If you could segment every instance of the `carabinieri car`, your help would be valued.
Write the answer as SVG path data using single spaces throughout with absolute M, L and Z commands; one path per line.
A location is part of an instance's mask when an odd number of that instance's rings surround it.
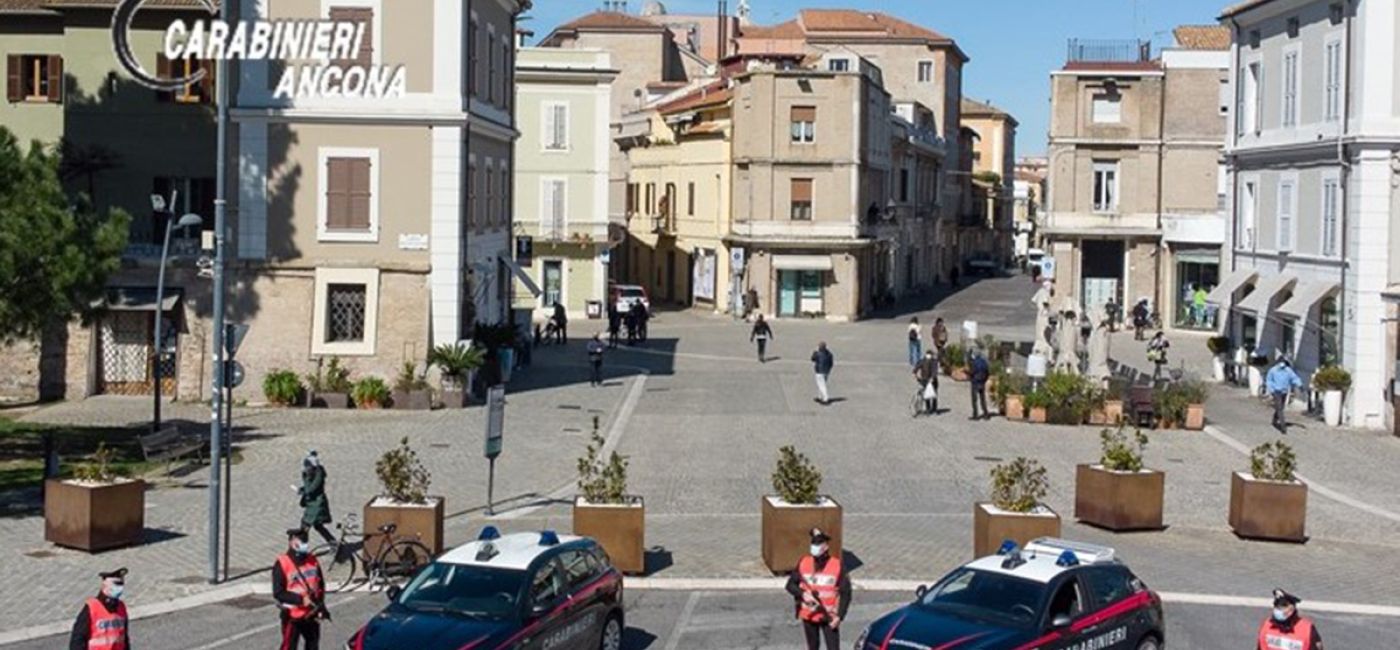
M 390 604 L 350 638 L 345 650 L 620 650 L 624 625 L 622 577 L 601 547 L 590 538 L 557 535 L 550 531 L 501 536 L 494 527 L 486 526 L 477 540 L 452 550 L 418 571 L 405 587 L 388 589 Z
M 875 621 L 859 636 L 855 650 L 1158 650 L 1164 647 L 1164 622 L 1161 599 L 1116 558 L 1112 548 L 1040 537 L 1020 549 L 1012 542 L 1004 543 L 997 555 L 981 558 L 953 571 L 930 588 L 920 587 L 914 602 Z

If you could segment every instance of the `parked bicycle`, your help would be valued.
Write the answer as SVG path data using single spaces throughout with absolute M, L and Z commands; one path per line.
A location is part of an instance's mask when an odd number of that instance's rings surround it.
M 343 523 L 336 524 L 339 536 L 336 542 L 320 544 L 312 551 L 321 566 L 323 583 L 328 591 L 338 592 L 347 589 L 360 575 L 371 588 L 383 588 L 405 580 L 432 560 L 432 554 L 416 534 L 412 537 L 396 535 L 396 523 L 382 524 L 375 533 L 360 533 L 357 516 L 352 513 L 346 516 Z

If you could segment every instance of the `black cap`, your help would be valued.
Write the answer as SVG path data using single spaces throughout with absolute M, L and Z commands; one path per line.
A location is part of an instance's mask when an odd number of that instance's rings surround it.
M 830 541 L 830 537 L 819 528 L 812 528 L 809 534 L 810 534 L 811 544 L 822 544 Z
M 305 541 L 309 541 L 308 532 L 305 528 L 299 527 L 287 529 L 286 533 L 289 539 L 296 538 Z
M 1302 601 L 1299 598 L 1280 589 L 1273 590 L 1273 603 L 1275 607 L 1281 607 L 1289 605 L 1295 606 Z
M 124 579 L 128 572 L 127 568 L 123 567 L 112 571 L 98 573 L 101 579 L 110 579 L 114 578 L 119 580 Z

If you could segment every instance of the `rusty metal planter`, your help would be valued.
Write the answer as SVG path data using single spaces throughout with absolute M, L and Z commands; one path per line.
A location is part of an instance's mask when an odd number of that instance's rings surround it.
M 58 545 L 93 552 L 141 543 L 144 538 L 144 502 L 145 482 L 138 480 L 110 484 L 90 485 L 58 480 L 47 480 L 45 490 L 45 540 Z
M 761 497 L 761 544 L 763 561 L 771 572 L 785 574 L 795 569 L 799 560 L 805 555 L 810 544 L 809 529 L 819 528 L 830 537 L 829 548 L 833 557 L 841 557 L 842 547 L 842 507 L 833 499 L 823 496 L 819 505 L 791 505 L 774 496 Z
M 1043 424 L 1047 422 L 1048 418 L 1048 410 L 1044 407 L 1031 407 L 1029 410 L 1029 422 Z
M 1041 537 L 1060 537 L 1061 525 L 1060 516 L 1046 506 L 1044 513 L 1018 513 L 1000 510 L 990 503 L 980 502 L 974 505 L 974 557 L 981 557 L 994 554 L 1006 539 L 1014 540 L 1019 546 L 1023 546 L 1031 540 Z
M 1229 523 L 1238 537 L 1297 542 L 1305 541 L 1306 508 L 1308 492 L 1307 485 L 1299 481 L 1283 482 L 1257 479 L 1242 472 L 1232 474 L 1229 516 Z
M 1142 530 L 1159 530 L 1163 527 L 1164 472 L 1153 470 L 1130 472 L 1109 470 L 1097 465 L 1079 464 L 1076 471 L 1075 498 L 1075 518 L 1082 522 L 1115 531 Z
M 444 544 L 443 527 L 445 511 L 445 498 L 430 496 L 427 504 L 419 505 L 396 503 L 376 497 L 365 504 L 363 511 L 364 533 L 376 535 L 365 540 L 366 551 L 373 557 L 378 553 L 385 538 L 377 534 L 381 525 L 392 523 L 398 526 L 394 536 L 401 538 L 416 539 L 425 545 L 435 556 L 442 553 Z
M 575 534 L 593 538 L 601 545 L 619 571 L 629 574 L 641 574 L 645 572 L 645 506 L 641 497 L 635 497 L 633 502 L 621 504 L 592 504 L 580 495 L 575 501 L 572 512 L 573 530 Z

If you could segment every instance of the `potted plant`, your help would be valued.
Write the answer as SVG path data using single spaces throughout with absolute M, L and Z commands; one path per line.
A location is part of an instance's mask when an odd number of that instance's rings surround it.
M 599 432 L 599 418 L 594 415 L 592 437 L 585 456 L 577 460 L 579 493 L 575 500 L 572 513 L 573 531 L 577 534 L 594 538 L 602 546 L 618 569 L 624 573 L 639 574 L 645 572 L 645 507 L 642 497 L 627 494 L 627 459 L 614 451 L 605 462 L 601 454 L 606 441 Z
M 1214 336 L 1207 339 L 1207 346 L 1213 357 L 1213 375 L 1216 382 L 1221 383 L 1226 381 L 1226 371 L 1227 357 L 1231 348 L 1231 342 L 1228 336 Z
M 1043 387 L 1031 389 L 1024 397 L 1024 402 L 1025 406 L 1028 410 L 1028 420 L 1033 423 L 1046 423 L 1048 418 L 1048 409 L 1051 403 L 1050 399 Z
M 761 498 L 761 544 L 763 561 L 771 572 L 787 574 L 794 569 L 808 547 L 809 533 L 812 528 L 819 528 L 831 537 L 830 550 L 834 557 L 842 557 L 842 508 L 834 499 L 820 494 L 822 476 L 805 455 L 798 453 L 793 446 L 784 446 L 779 451 L 779 459 L 771 480 L 776 494 Z
M 382 378 L 374 377 L 366 377 L 355 383 L 353 388 L 352 395 L 356 408 L 363 409 L 379 409 L 389 405 L 391 396 L 389 388 Z
M 310 387 L 309 405 L 315 407 L 345 409 L 350 407 L 350 394 L 353 388 L 350 378 L 350 371 L 342 366 L 338 357 L 332 356 L 323 369 L 319 359 L 315 375 L 307 375 L 307 382 Z
M 442 386 L 441 395 L 442 403 L 448 408 L 461 408 L 466 406 L 469 392 L 469 373 L 481 367 L 484 362 L 484 355 L 481 349 L 461 343 L 444 344 L 435 347 L 429 357 L 429 363 L 438 368 L 441 375 Z
M 1229 524 L 1239 537 L 1299 542 L 1305 541 L 1306 506 L 1308 492 L 1307 485 L 1295 478 L 1296 457 L 1292 448 L 1281 440 L 1259 445 L 1251 451 L 1250 472 L 1236 472 L 1232 475 L 1229 516 Z
M 93 552 L 140 543 L 144 538 L 144 501 L 145 483 L 141 480 L 121 477 L 110 467 L 116 451 L 100 443 L 92 462 L 78 466 L 70 480 L 50 479 L 46 481 L 44 496 L 44 540 L 58 545 Z
M 1116 426 L 1123 422 L 1123 396 L 1127 388 L 1121 379 L 1111 378 L 1108 381 L 1108 387 L 1104 389 L 1093 389 L 1089 419 L 1089 424 Z
M 1003 370 L 999 375 L 993 391 L 993 396 L 1006 418 L 1012 420 L 1019 420 L 1025 417 L 1023 399 L 1029 388 L 1029 379 L 1025 374 Z
M 431 476 L 409 444 L 408 437 L 403 437 L 398 447 L 385 452 L 375 464 L 375 473 L 381 485 L 381 494 L 371 499 L 364 507 L 364 531 L 378 531 L 380 526 L 391 523 L 397 525 L 396 536 L 416 539 L 422 543 L 435 555 L 442 553 L 445 498 L 438 496 L 429 496 Z M 382 538 L 377 536 L 366 539 L 366 551 L 372 556 L 378 553 Z
M 264 395 L 270 404 L 277 406 L 291 406 L 305 403 L 305 387 L 296 373 L 290 370 L 282 369 L 273 369 L 264 377 L 263 384 Z
M 1041 537 L 1059 537 L 1061 529 L 1060 516 L 1042 502 L 1049 489 L 1046 471 L 1038 462 L 1022 457 L 992 468 L 990 474 L 992 481 L 990 502 L 974 503 L 974 556 L 981 557 L 993 554 L 1005 540 L 1013 540 L 1022 547 L 1030 540 Z
M 949 342 L 945 347 L 942 354 L 939 358 L 940 370 L 955 381 L 967 381 L 969 375 L 967 370 L 965 350 L 961 344 Z
M 1060 372 L 1052 372 L 1046 377 L 1040 390 L 1044 395 L 1045 406 L 1048 412 L 1048 421 L 1057 424 L 1079 425 L 1085 422 L 1090 412 L 1097 403 L 1101 403 L 1101 395 L 1093 389 L 1088 379 L 1079 375 Z
M 1176 383 L 1170 383 L 1153 391 L 1153 409 L 1159 420 L 1159 427 L 1163 429 L 1173 429 L 1185 421 L 1188 405 L 1185 394 Z
M 417 373 L 416 364 L 410 361 L 405 361 L 395 382 L 394 389 L 391 399 L 394 409 L 415 410 L 429 410 L 432 406 L 432 397 L 430 387 L 425 377 Z
M 1106 429 L 1101 431 L 1101 458 L 1097 464 L 1079 464 L 1076 469 L 1075 502 L 1075 517 L 1082 522 L 1115 531 L 1157 529 L 1162 529 L 1165 474 L 1161 471 L 1144 469 L 1142 455 L 1148 440 L 1143 431 L 1135 429 L 1130 437 L 1121 426 L 1114 430 Z
M 1329 426 L 1336 427 L 1341 424 L 1344 394 L 1351 387 L 1351 377 L 1348 371 L 1338 365 L 1330 365 L 1317 370 L 1313 375 L 1312 381 L 1316 389 L 1323 392 L 1323 406 L 1325 423 Z
M 1208 395 L 1206 384 L 1198 380 L 1187 380 L 1178 383 L 1177 389 L 1181 396 L 1181 401 L 1185 403 L 1184 428 L 1191 430 L 1202 430 L 1205 425 L 1205 415 L 1204 404 Z

